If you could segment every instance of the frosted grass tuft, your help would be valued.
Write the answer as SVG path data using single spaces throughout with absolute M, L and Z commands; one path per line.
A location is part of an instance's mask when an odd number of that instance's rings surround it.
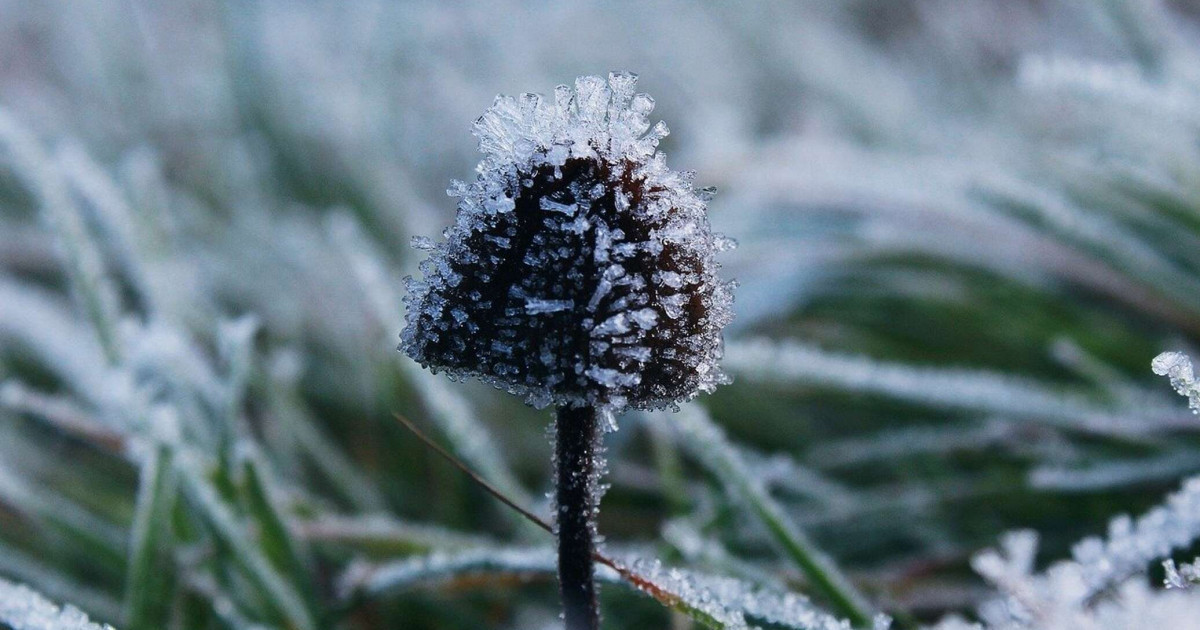
M 1200 610 L 1200 598 L 1178 592 L 1187 590 L 1196 573 L 1192 565 L 1175 566 L 1168 554 L 1199 538 L 1197 492 L 1199 479 L 1193 478 L 1163 504 L 1135 520 L 1123 516 L 1112 521 L 1107 539 L 1090 538 L 1075 545 L 1072 560 L 1058 561 L 1039 574 L 1034 572 L 1038 536 L 1030 531 L 1012 532 L 1002 540 L 1001 549 L 982 552 L 973 558 L 972 567 L 1000 590 L 1001 598 L 984 603 L 978 610 L 984 624 L 970 624 L 951 616 L 935 626 L 933 630 L 1106 630 L 1114 628 L 1146 628 L 1194 617 Z M 1166 590 L 1150 590 L 1143 577 L 1152 561 L 1164 559 Z

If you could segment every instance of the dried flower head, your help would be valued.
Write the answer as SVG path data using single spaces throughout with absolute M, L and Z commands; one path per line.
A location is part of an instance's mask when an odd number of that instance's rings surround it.
M 535 94 L 499 98 L 473 126 L 483 157 L 474 183 L 454 182 L 447 193 L 459 198 L 456 223 L 444 232 L 444 242 L 414 238 L 414 246 L 431 252 L 420 268 L 425 278 L 408 280 L 408 311 L 400 349 L 423 365 L 458 378 L 473 376 L 521 396 L 538 408 L 548 404 L 656 408 L 683 401 L 726 381 L 717 364 L 722 354 L 721 330 L 731 319 L 732 284 L 720 281 L 715 255 L 733 243 L 711 231 L 705 211 L 709 193 L 692 189 L 694 173 L 670 171 L 656 145 L 668 132 L 662 121 L 650 128 L 647 118 L 655 103 L 648 94 L 634 94 L 637 77 L 631 73 L 611 73 L 607 82 L 594 76 L 577 78 L 574 89 L 559 85 L 552 104 Z

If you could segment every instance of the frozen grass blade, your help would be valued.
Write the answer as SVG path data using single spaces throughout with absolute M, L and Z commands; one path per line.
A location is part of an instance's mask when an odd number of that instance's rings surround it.
M 193 598 L 201 600 L 206 607 L 212 611 L 212 615 L 228 630 L 272 630 L 271 626 L 254 622 L 243 614 L 232 596 L 209 576 L 201 574 L 189 576 L 187 585 L 188 589 L 187 597 L 192 598 L 179 605 L 182 610 L 179 616 L 183 630 L 199 630 L 211 627 L 212 618 L 191 606 Z
M 716 592 L 680 569 L 663 570 L 662 563 L 616 560 L 601 552 L 593 552 L 593 559 L 611 570 L 627 584 L 649 595 L 664 605 L 709 628 L 737 630 L 749 628 L 740 607 L 745 607 L 752 615 L 791 628 L 806 630 L 841 630 L 850 628 L 849 622 L 836 619 L 810 606 L 806 599 L 789 593 L 766 595 L 767 591 L 746 586 L 730 578 L 711 578 L 710 583 L 718 587 Z M 543 558 L 534 552 L 509 548 L 491 549 L 483 548 L 459 555 L 440 553 L 387 565 L 381 570 L 362 565 L 351 568 L 343 577 L 340 588 L 345 598 L 364 592 L 374 595 L 420 581 L 449 579 L 458 574 L 475 575 L 482 571 L 493 570 L 519 575 L 538 572 L 556 574 L 558 558 L 547 549 L 542 551 Z M 426 436 L 409 421 L 398 414 L 397 419 L 424 443 L 469 476 L 490 494 L 548 533 L 555 531 L 550 524 L 515 503 Z M 891 623 L 884 617 L 876 616 L 874 621 L 864 615 L 863 628 L 869 623 L 882 630 Z M 596 575 L 601 580 L 612 580 L 611 574 L 602 572 Z
M 262 466 L 254 454 L 247 454 L 243 462 L 243 492 L 249 513 L 257 525 L 258 540 L 264 554 L 281 574 L 291 576 L 293 581 L 307 586 L 306 576 L 311 574 L 309 560 L 285 523 L 285 518 L 264 484 Z M 316 609 L 316 600 L 310 588 L 305 588 L 305 593 L 310 609 Z
M 648 589 L 656 589 L 660 595 L 655 598 L 675 598 L 676 602 L 673 608 L 686 614 L 693 619 L 717 628 L 750 628 L 749 622 L 763 622 L 778 627 L 800 630 L 849 630 L 852 626 L 848 620 L 840 619 L 814 607 L 806 597 L 794 594 L 751 585 L 733 578 L 707 575 L 682 569 L 665 567 L 658 561 L 633 560 L 622 572 L 622 576 L 639 588 L 653 595 Z M 884 630 L 890 627 L 890 621 L 886 616 L 878 615 L 864 622 L 861 626 Z
M 1055 391 L 1034 380 L 985 371 L 919 367 L 875 360 L 865 357 L 824 351 L 809 345 L 792 341 L 777 342 L 766 339 L 754 339 L 731 344 L 725 364 L 729 369 L 753 381 L 821 386 L 845 391 L 862 392 L 948 409 L 982 412 L 1040 419 L 1065 428 L 1139 440 L 1149 430 L 1164 430 L 1188 426 L 1190 420 L 1171 409 L 1153 407 L 1116 412 L 1099 406 L 1079 394 Z
M 36 522 L 42 522 L 58 526 L 83 542 L 99 556 L 109 559 L 124 559 L 124 532 L 120 527 L 98 516 L 58 493 L 43 487 L 34 487 L 26 476 L 7 467 L 9 462 L 2 462 L 0 466 L 0 503 Z
M 294 362 L 287 358 L 279 358 L 271 362 L 267 396 L 272 415 L 270 430 L 278 429 L 280 440 L 293 440 L 318 470 L 331 484 L 337 493 L 361 510 L 378 511 L 384 508 L 385 502 L 378 489 L 340 448 L 325 434 L 301 399 L 296 382 L 299 378 L 297 366 L 288 366 Z
M 358 597 L 375 598 L 416 586 L 459 581 L 479 580 L 485 584 L 493 583 L 495 578 L 504 575 L 520 580 L 532 575 L 541 578 L 552 578 L 556 570 L 556 554 L 551 547 L 518 548 L 512 547 L 490 547 L 456 552 L 439 552 L 378 565 L 354 564 L 339 578 L 338 591 L 345 597 Z
M 858 500 L 851 489 L 811 468 L 801 465 L 791 457 L 783 454 L 774 454 L 768 457 L 730 444 L 736 454 L 743 459 L 751 476 L 763 480 L 764 487 L 785 489 L 816 501 L 829 508 L 855 504 Z
M 850 624 L 817 609 L 804 597 L 757 587 L 732 578 L 711 576 L 682 569 L 664 567 L 659 561 L 631 560 L 606 562 L 606 570 L 597 571 L 597 579 L 612 584 L 622 584 L 642 592 L 704 627 L 716 630 L 750 630 L 754 622 L 770 624 L 774 627 L 801 630 L 850 630 Z M 548 547 L 519 548 L 503 547 L 475 549 L 463 552 L 441 552 L 377 565 L 361 564 L 353 566 L 340 578 L 339 589 L 345 597 L 375 598 L 409 589 L 440 585 L 453 588 L 480 585 L 492 586 L 508 582 L 524 583 L 533 579 L 552 579 L 556 572 L 557 560 L 553 549 Z M 872 622 L 875 628 L 888 628 L 887 619 L 880 617 Z
M 79 210 L 69 197 L 67 184 L 48 156 L 44 154 L 37 140 L 4 110 L 0 110 L 0 146 L 7 148 L 15 173 L 25 179 L 37 199 L 46 224 L 55 232 L 60 240 L 60 250 L 65 259 L 67 273 L 74 291 L 81 301 L 109 361 L 116 362 L 121 355 L 117 330 L 119 315 L 118 292 L 109 278 L 98 247 L 84 222 Z
M 1017 214 L 1027 215 L 1030 220 L 1042 224 L 1044 230 L 1058 235 L 1064 242 L 1076 244 L 1080 248 L 1094 253 L 1097 259 L 1115 263 L 1117 267 L 1138 280 L 1141 285 L 1158 289 L 1159 293 L 1185 305 L 1193 314 L 1200 311 L 1200 298 L 1193 297 L 1200 291 L 1200 284 L 1192 274 L 1184 272 L 1170 262 L 1152 245 L 1134 235 L 1120 223 L 1103 216 L 1085 211 L 1062 196 L 1046 192 L 1018 179 L 992 176 L 980 184 L 979 194 L 1002 211 L 1010 209 Z
M 479 584 L 497 584 L 507 581 L 526 582 L 533 578 L 553 580 L 557 573 L 557 555 L 552 547 L 517 548 L 505 547 L 476 549 L 458 553 L 438 553 L 377 565 L 361 564 L 350 568 L 341 578 L 338 589 L 347 597 L 377 597 L 410 588 L 440 584 L 448 586 Z M 710 601 L 701 601 L 684 593 L 679 584 L 662 584 L 614 562 L 607 570 L 597 571 L 597 580 L 612 583 L 622 583 L 634 587 L 707 628 L 719 630 L 744 630 L 750 628 L 738 613 L 719 608 Z
M 169 604 L 173 589 L 174 574 L 170 569 L 171 558 L 169 535 L 170 512 L 174 505 L 176 485 L 173 478 L 172 452 L 168 446 L 158 445 L 143 463 L 131 535 L 130 553 L 125 586 L 125 622 L 129 630 L 154 630 L 166 626 Z
M 101 228 L 100 232 L 106 242 L 112 244 L 109 251 L 126 277 L 137 293 L 137 299 L 148 312 L 154 312 L 156 304 L 151 303 L 155 296 L 148 278 L 143 254 L 139 249 L 139 231 L 130 206 L 122 191 L 92 158 L 80 144 L 66 143 L 55 154 L 57 165 L 68 183 L 89 202 Z
M 324 515 L 311 520 L 295 521 L 291 526 L 298 537 L 310 543 L 342 545 L 373 554 L 399 555 L 476 547 L 495 546 L 496 542 L 487 538 L 430 525 L 410 523 L 384 514 L 350 516 Z
M 816 590 L 829 600 L 834 609 L 848 618 L 857 626 L 864 627 L 871 623 L 872 615 L 868 602 L 841 572 L 797 527 L 769 494 L 759 478 L 752 474 L 746 463 L 700 406 L 692 404 L 686 406 L 672 418 L 659 417 L 655 419 L 675 429 L 687 449 L 723 484 L 730 499 L 747 506 L 780 550 L 804 573 Z
M 1035 489 L 1064 492 L 1088 492 L 1133 486 L 1140 484 L 1165 482 L 1172 481 L 1200 469 L 1200 453 L 1193 451 L 1168 452 L 1160 456 L 1130 461 L 1120 460 L 1099 462 L 1087 467 L 1070 467 L 1051 465 L 1038 466 L 1029 473 L 1029 485 Z
M 865 437 L 826 442 L 814 448 L 806 457 L 816 466 L 828 468 L 858 466 L 923 455 L 933 455 L 993 448 L 1000 444 L 1016 439 L 1018 432 L 1011 423 L 995 420 L 973 425 L 961 423 L 952 427 L 918 428 L 887 430 Z
M 217 333 L 218 352 L 225 365 L 224 382 L 225 413 L 232 423 L 240 417 L 251 375 L 254 358 L 254 338 L 260 327 L 258 319 L 250 314 L 234 320 L 219 321 Z M 231 427 L 240 430 L 245 427 Z
M 283 617 L 296 630 L 315 630 L 316 622 L 303 597 L 287 578 L 276 569 L 260 547 L 245 535 L 245 530 L 196 463 L 182 460 L 178 468 L 184 488 L 199 510 L 215 537 L 232 550 L 235 558 L 242 566 L 247 574 L 268 598 L 275 613 Z
M 100 397 L 108 385 L 104 377 L 109 366 L 104 351 L 87 320 L 77 317 L 68 301 L 43 289 L 0 273 L 0 302 L 6 306 L 0 312 L 0 344 L 5 348 L 24 348 L 33 359 L 60 376 L 73 392 L 88 397 Z
M 0 382 L 0 407 L 31 416 L 65 434 L 77 437 L 104 450 L 123 455 L 126 447 L 126 435 L 110 428 L 96 420 L 81 409 L 69 398 L 51 395 L 34 390 L 19 381 L 9 380 Z

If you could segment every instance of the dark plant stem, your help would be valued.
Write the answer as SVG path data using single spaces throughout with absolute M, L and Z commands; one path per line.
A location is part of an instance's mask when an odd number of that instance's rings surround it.
M 597 488 L 599 431 L 598 410 L 590 406 L 562 406 L 557 411 L 555 434 L 555 454 L 559 585 L 566 630 L 599 630 L 599 617 L 593 563 Z

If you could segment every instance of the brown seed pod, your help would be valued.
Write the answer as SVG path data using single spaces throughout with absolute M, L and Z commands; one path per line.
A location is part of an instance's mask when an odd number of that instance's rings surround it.
M 652 98 L 634 93 L 636 74 L 613 73 L 607 84 L 598 77 L 580 77 L 573 88 L 559 86 L 552 104 L 533 94 L 499 98 L 474 126 L 484 157 L 474 183 L 454 182 L 449 193 L 459 198 L 457 220 L 440 243 L 414 238 L 414 245 L 431 253 L 421 265 L 423 280 L 409 279 L 408 311 L 400 349 L 423 365 L 456 378 L 474 377 L 525 397 L 531 405 L 593 405 L 610 408 L 658 408 L 684 401 L 727 380 L 717 365 L 722 353 L 721 329 L 731 320 L 732 284 L 720 281 L 715 255 L 733 243 L 711 232 L 706 213 L 707 192 L 692 189 L 692 173 L 671 171 L 655 147 L 668 130 L 661 122 L 647 133 Z

